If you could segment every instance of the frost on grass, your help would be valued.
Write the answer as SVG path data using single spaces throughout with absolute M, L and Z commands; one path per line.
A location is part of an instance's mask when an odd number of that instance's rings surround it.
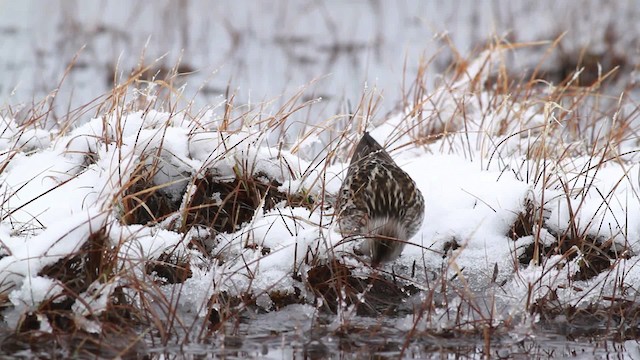
M 542 314 L 598 306 L 605 300 L 635 302 L 635 285 L 640 277 L 638 263 L 640 227 L 636 155 L 628 152 L 631 141 L 610 126 L 618 117 L 585 119 L 571 114 L 583 106 L 564 88 L 531 84 L 509 94 L 493 87 L 502 49 L 488 50 L 430 93 L 424 93 L 402 111 L 372 124 L 368 129 L 415 180 L 426 200 L 425 224 L 395 263 L 374 270 L 357 250 L 357 240 L 341 238 L 334 225 L 332 203 L 348 165 L 350 147 L 358 140 L 358 129 L 322 129 L 330 135 L 321 138 L 313 128 L 289 149 L 279 139 L 283 112 L 264 119 L 247 112 L 232 121 L 227 111 L 209 111 L 200 117 L 161 111 L 110 111 L 60 135 L 22 128 L 14 120 L 3 118 L 0 143 L 2 147 L 0 251 L 0 289 L 7 319 L 18 327 L 25 314 L 48 314 L 40 329 L 71 323 L 91 333 L 101 331 L 101 321 L 122 322 L 151 315 L 170 322 L 178 311 L 208 324 L 213 331 L 248 308 L 269 312 L 300 303 L 338 315 L 339 322 L 358 315 L 398 314 L 397 328 L 414 331 L 467 331 L 547 320 Z M 586 140 L 570 130 L 580 127 L 600 130 Z

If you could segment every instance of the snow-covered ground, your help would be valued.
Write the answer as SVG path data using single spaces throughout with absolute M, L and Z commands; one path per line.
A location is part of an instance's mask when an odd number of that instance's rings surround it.
M 482 318 L 492 326 L 516 322 L 524 327 L 540 320 L 528 306 L 553 295 L 564 307 L 598 305 L 605 299 L 635 300 L 640 273 L 640 223 L 639 170 L 636 153 L 622 154 L 637 146 L 637 140 L 599 143 L 598 139 L 584 140 L 581 145 L 593 146 L 592 152 L 558 157 L 557 133 L 562 135 L 561 108 L 521 102 L 478 88 L 476 79 L 488 79 L 493 67 L 485 66 L 501 59 L 498 50 L 484 52 L 450 85 L 434 89 L 430 101 L 422 105 L 423 119 L 408 116 L 415 108 L 369 124 L 372 136 L 388 147 L 397 163 L 411 175 L 424 195 L 427 207 L 424 224 L 398 260 L 376 271 L 336 232 L 331 205 L 348 165 L 348 152 L 359 136 L 356 129 L 318 154 L 313 134 L 288 151 L 270 139 L 279 126 L 265 126 L 265 120 L 247 115 L 234 128 L 225 122 L 223 105 L 195 119 L 185 112 L 112 111 L 62 134 L 21 126 L 8 116 L 1 120 L 1 172 L 0 283 L 6 298 L 5 322 L 13 327 L 48 300 L 72 297 L 76 324 L 89 332 L 101 331 L 97 316 L 107 310 L 115 289 L 125 287 L 135 301 L 143 301 L 135 291 L 143 291 L 137 281 L 160 281 L 156 291 L 167 296 L 180 291 L 180 307 L 191 308 L 196 319 L 209 316 L 211 309 L 222 312 L 219 296 L 241 298 L 250 295 L 263 311 L 276 311 L 284 293 L 321 311 L 307 277 L 313 268 L 334 259 L 347 266 L 355 278 L 395 277 L 419 290 L 416 305 L 433 302 L 436 316 L 422 316 L 420 311 L 397 318 L 397 329 L 474 329 Z M 291 197 L 301 194 L 313 200 L 304 205 L 281 201 L 265 211 L 266 193 L 250 219 L 231 232 L 220 232 L 205 224 L 185 227 L 200 180 L 227 182 L 255 177 L 254 181 L 276 184 L 280 192 Z M 107 239 L 102 250 L 115 253 L 112 271 L 96 278 L 78 294 L 70 293 L 66 280 L 44 269 L 76 254 L 89 256 L 86 247 L 92 234 L 101 234 Z M 128 190 L 140 175 L 141 164 L 150 171 L 149 188 L 160 187 L 161 195 L 180 204 L 178 210 L 153 223 L 137 224 L 129 219 L 127 199 L 144 199 L 145 188 L 133 194 Z M 159 272 L 149 270 L 148 263 L 173 262 L 189 267 L 191 275 L 176 284 L 166 283 Z M 450 133 L 429 138 L 422 134 L 437 117 L 444 118 Z M 586 276 L 594 258 L 591 247 L 607 254 L 609 263 Z M 444 315 L 460 312 L 460 303 L 475 303 L 456 318 Z M 213 192 L 210 204 L 222 204 L 224 194 Z M 519 219 L 529 219 L 524 231 L 514 230 Z M 51 329 L 46 316 L 39 316 L 41 330 Z M 137 92 L 136 105 L 154 98 Z M 604 118 L 600 126 L 605 140 L 610 119 Z M 540 255 L 525 255 L 526 249 L 541 248 Z M 454 294 L 439 290 L 443 283 L 454 289 Z M 427 300 L 426 294 L 436 292 L 440 300 Z M 580 148 L 573 140 L 564 150 Z M 464 112 L 450 110 L 463 103 Z

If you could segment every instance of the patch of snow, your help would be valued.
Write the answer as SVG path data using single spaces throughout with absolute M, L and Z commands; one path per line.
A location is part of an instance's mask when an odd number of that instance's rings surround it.
M 56 280 L 39 276 L 29 276 L 24 279 L 20 288 L 13 291 L 9 294 L 9 299 L 13 305 L 17 307 L 31 309 L 37 306 L 46 299 L 54 297 L 62 292 L 63 289 Z
M 11 284 L 22 286 L 26 278 L 32 278 L 47 265 L 53 264 L 62 258 L 78 251 L 91 234 L 103 227 L 108 217 L 105 212 L 92 209 L 86 213 L 79 213 L 72 216 L 60 219 L 36 236 L 27 237 L 13 236 L 4 244 L 8 249 L 10 255 L 0 259 L 0 284 L 7 286 Z

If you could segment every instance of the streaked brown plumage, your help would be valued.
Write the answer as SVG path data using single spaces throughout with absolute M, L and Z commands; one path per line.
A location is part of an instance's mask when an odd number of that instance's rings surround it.
M 400 169 L 390 156 L 366 131 L 356 148 L 338 196 L 336 208 L 338 212 L 338 225 L 343 236 L 356 236 L 365 238 L 363 250 L 371 256 L 371 262 L 374 267 L 384 262 L 392 261 L 399 257 L 406 243 L 420 228 L 423 220 L 425 207 L 423 196 L 414 182 L 407 173 Z

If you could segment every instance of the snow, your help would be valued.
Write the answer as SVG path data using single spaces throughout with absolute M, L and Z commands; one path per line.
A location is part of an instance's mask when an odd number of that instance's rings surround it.
M 19 291 L 12 292 L 9 296 L 11 303 L 15 306 L 21 306 L 34 307 L 41 303 L 41 302 L 62 292 L 62 287 L 57 284 L 55 280 L 41 277 L 33 277 L 29 276 L 24 281 Z
M 58 281 L 39 274 L 43 268 L 79 251 L 90 236 L 103 228 L 112 246 L 118 249 L 119 267 L 124 272 L 145 279 L 145 263 L 169 254 L 190 260 L 192 276 L 181 285 L 161 285 L 168 295 L 179 286 L 185 306 L 196 308 L 199 316 L 205 316 L 210 297 L 223 292 L 231 296 L 255 294 L 258 305 L 270 310 L 273 305 L 269 292 L 291 293 L 305 285 L 293 277 L 308 268 L 308 256 L 324 261 L 334 257 L 357 268 L 358 275 L 375 272 L 353 254 L 354 244 L 342 240 L 333 223 L 331 204 L 348 166 L 348 153 L 329 163 L 313 155 L 319 141 L 313 135 L 298 143 L 295 151 L 270 142 L 271 132 L 250 121 L 229 130 L 212 111 L 197 123 L 183 114 L 148 110 L 105 114 L 61 135 L 37 129 L 21 129 L 12 119 L 3 119 L 0 146 L 7 166 L 0 176 L 2 222 L 0 226 L 0 283 L 17 311 L 25 311 L 63 291 Z M 424 117 L 444 117 L 451 133 L 424 145 L 413 145 L 410 131 L 421 119 L 407 117 L 409 110 L 390 117 L 369 130 L 378 141 L 387 145 L 396 161 L 416 182 L 427 202 L 425 221 L 398 261 L 385 266 L 408 278 L 415 264 L 420 264 L 413 282 L 426 290 L 433 273 L 465 283 L 470 297 L 485 301 L 495 296 L 501 309 L 495 321 L 526 311 L 524 304 L 556 290 L 564 301 L 583 304 L 615 291 L 616 286 L 634 286 L 640 278 L 637 255 L 640 251 L 639 165 L 620 159 L 593 166 L 598 157 L 571 157 L 549 164 L 549 184 L 528 176 L 529 169 L 540 169 L 540 160 L 526 156 L 549 124 L 549 112 L 505 97 L 494 107 L 488 106 L 495 95 L 473 88 L 474 79 L 485 78 L 496 55 L 484 52 L 453 85 L 434 89 L 433 101 L 424 103 Z M 123 224 L 122 189 L 142 166 L 155 169 L 153 180 L 171 200 L 186 202 L 193 194 L 192 182 L 210 172 L 223 182 L 247 173 L 280 183 L 278 190 L 292 194 L 302 191 L 318 201 L 313 207 L 291 207 L 282 202 L 266 212 L 259 206 L 251 220 L 232 233 L 216 233 L 197 228 L 182 234 L 174 224 L 184 216 L 181 212 L 157 224 Z M 577 273 L 582 254 L 572 260 L 557 254 L 537 263 L 517 264 L 524 247 L 534 242 L 534 235 L 512 240 L 508 232 L 528 200 L 543 208 L 547 229 L 538 229 L 543 246 L 551 240 L 550 230 L 560 233 L 568 229 L 574 217 L 577 231 L 601 239 L 612 239 L 621 249 L 629 247 L 631 256 L 589 280 L 567 280 Z M 88 318 L 105 311 L 110 293 L 129 280 L 119 276 L 105 283 L 94 282 L 72 307 L 87 331 L 99 331 L 99 326 Z M 189 246 L 192 239 L 205 235 L 213 237 L 206 254 L 200 254 Z M 454 325 L 435 316 L 425 326 L 440 328 Z M 506 284 L 499 291 L 486 286 L 493 281 Z M 457 298 L 447 304 L 453 309 L 464 299 Z M 464 115 L 454 110 L 461 101 L 465 107 Z M 402 319 L 399 326 L 411 327 L 409 319 Z M 561 183 L 573 192 L 565 197 Z M 470 318 L 486 316 L 482 309 Z M 454 249 L 445 249 L 451 242 L 459 246 Z M 212 197 L 222 202 L 219 192 Z M 447 309 L 438 309 L 443 318 Z
M 69 217 L 64 217 L 51 225 L 40 234 L 33 236 L 12 236 L 2 243 L 10 255 L 0 258 L 0 284 L 7 286 L 12 283 L 18 285 L 23 284 L 26 278 L 33 279 L 39 271 L 46 266 L 54 263 L 64 257 L 77 252 L 89 235 L 103 227 L 107 217 L 104 212 L 97 212 L 93 208 L 85 213 L 79 213 Z

